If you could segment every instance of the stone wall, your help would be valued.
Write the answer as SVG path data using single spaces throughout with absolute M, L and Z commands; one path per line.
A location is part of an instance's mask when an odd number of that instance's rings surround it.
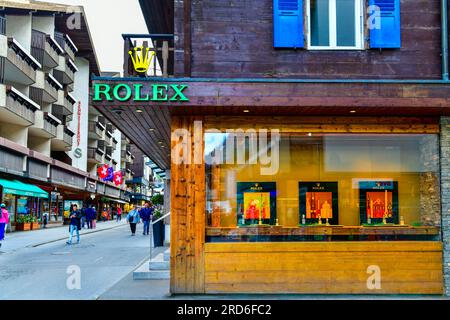
M 442 225 L 444 249 L 444 265 L 445 291 L 446 296 L 450 296 L 450 117 L 443 117 L 441 120 L 441 193 L 442 215 Z
M 440 178 L 439 177 L 440 173 L 439 168 L 439 148 L 438 137 L 434 135 L 425 135 L 420 142 L 420 162 L 421 166 L 420 171 L 420 212 L 421 222 L 423 225 L 440 227 L 441 225 Z

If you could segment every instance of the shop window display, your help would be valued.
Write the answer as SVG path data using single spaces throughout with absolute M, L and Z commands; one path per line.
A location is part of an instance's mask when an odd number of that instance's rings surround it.
M 262 150 L 258 135 L 245 135 L 245 141 L 230 133 L 205 133 L 205 149 L 207 196 L 206 202 L 207 222 L 206 241 L 321 241 L 340 240 L 344 241 L 391 240 L 435 240 L 440 238 L 438 212 L 433 212 L 440 207 L 438 135 L 427 134 L 323 134 L 281 133 L 278 146 Z M 263 168 L 265 164 L 254 160 L 264 152 L 278 152 L 270 156 L 279 162 L 269 175 Z

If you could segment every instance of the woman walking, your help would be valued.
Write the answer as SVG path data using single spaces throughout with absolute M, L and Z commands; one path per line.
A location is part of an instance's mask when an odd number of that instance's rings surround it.
M 136 230 L 136 226 L 138 222 L 139 224 L 140 218 L 139 213 L 137 208 L 134 208 L 128 213 L 127 220 L 130 225 L 130 227 L 132 234 L 132 236 L 135 236 Z
M 6 205 L 2 203 L 0 206 L 0 248 L 2 244 L 2 241 L 4 240 L 4 236 L 6 229 L 7 224 L 8 226 L 9 220 L 9 213 L 6 208 Z

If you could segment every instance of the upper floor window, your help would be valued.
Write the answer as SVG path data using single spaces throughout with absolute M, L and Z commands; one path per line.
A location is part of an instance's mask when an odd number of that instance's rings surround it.
M 401 29 L 400 0 L 274 0 L 274 48 L 307 48 L 313 50 L 360 50 L 365 48 L 382 49 L 401 49 Z M 365 42 L 366 33 L 370 38 Z
M 308 43 L 310 49 L 363 49 L 363 10 L 362 0 L 307 0 L 308 29 Z

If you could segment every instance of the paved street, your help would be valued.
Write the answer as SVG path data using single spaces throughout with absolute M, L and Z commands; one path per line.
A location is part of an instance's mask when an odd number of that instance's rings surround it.
M 145 237 L 139 232 L 143 225 L 138 226 L 138 233 L 135 237 L 131 237 L 128 227 L 125 223 L 118 225 L 114 222 L 110 222 L 103 224 L 99 223 L 97 232 L 82 235 L 81 245 L 66 246 L 67 227 L 33 232 L 9 234 L 0 251 L 0 300 L 9 299 L 95 299 L 128 275 L 149 256 L 149 237 Z M 71 275 L 67 273 L 69 266 L 76 270 L 79 266 L 81 289 L 69 290 L 66 284 L 67 280 Z

